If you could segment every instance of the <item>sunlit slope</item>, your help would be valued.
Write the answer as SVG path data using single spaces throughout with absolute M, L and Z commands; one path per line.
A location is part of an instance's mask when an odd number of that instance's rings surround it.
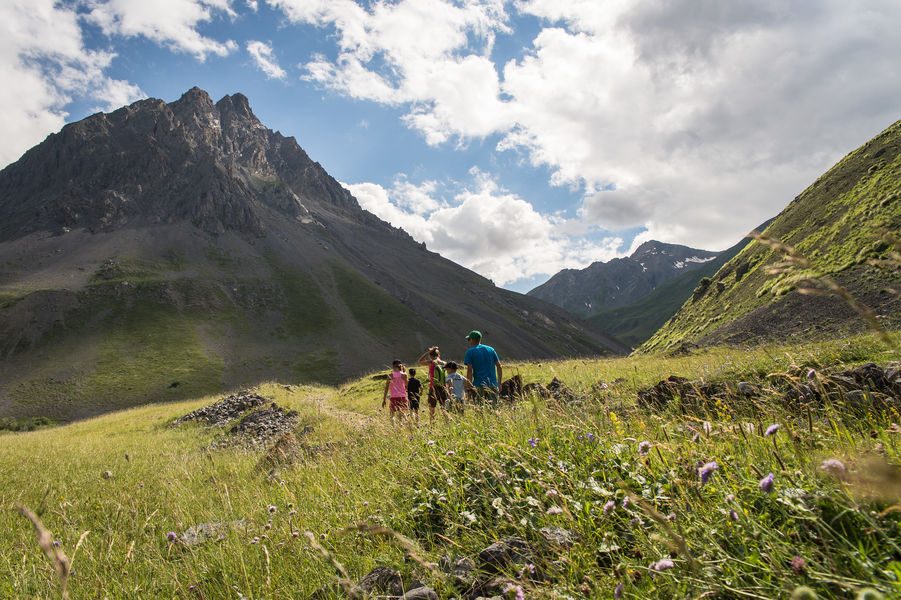
M 884 364 L 898 356 L 871 336 L 802 347 L 763 347 L 750 353 L 720 348 L 677 358 L 644 357 L 509 364 L 528 383 L 561 378 L 578 400 L 571 404 L 532 398 L 514 407 L 482 413 L 476 410 L 411 431 L 391 428 L 379 408 L 382 382 L 366 377 L 340 388 L 261 386 L 260 393 L 299 413 L 295 434 L 302 451 L 295 463 L 271 469 L 262 452 L 208 447 L 225 430 L 170 425 L 175 418 L 218 397 L 132 409 L 54 429 L 0 437 L 0 597 L 59 597 L 59 584 L 28 523 L 11 508 L 21 503 L 35 510 L 75 565 L 69 584 L 72 598 L 246 597 L 251 598 L 343 597 L 333 560 L 341 564 L 353 584 L 378 565 L 398 569 L 406 586 L 417 581 L 434 589 L 439 598 L 469 597 L 469 591 L 439 567 L 446 556 L 482 564 L 478 552 L 499 539 L 517 535 L 529 546 L 528 561 L 501 565 L 496 574 L 474 573 L 472 584 L 512 598 L 521 587 L 526 597 L 578 596 L 609 597 L 620 583 L 627 598 L 786 596 L 803 583 L 826 597 L 849 597 L 868 584 L 890 594 L 901 573 L 897 559 L 898 519 L 889 499 L 864 497 L 819 468 L 826 457 L 845 461 L 850 479 L 876 472 L 870 461 L 898 462 L 890 415 L 875 407 L 816 406 L 797 412 L 765 378 L 776 373 L 787 381 L 870 361 Z M 723 404 L 706 414 L 684 405 L 653 413 L 635 406 L 636 391 L 672 374 L 707 382 L 749 381 L 761 387 L 759 397 Z M 166 540 L 204 523 L 225 527 L 221 538 L 194 545 Z M 705 485 L 698 481 L 697 466 L 715 461 L 718 467 Z M 566 549 L 549 544 L 548 532 L 570 536 Z M 668 559 L 673 565 L 652 576 L 648 566 Z M 691 554 L 671 549 L 676 531 Z M 773 490 L 762 490 L 758 481 L 773 472 Z M 309 543 L 306 531 L 331 555 L 331 560 Z M 389 529 L 366 532 L 355 528 L 361 523 Z M 780 425 L 774 437 L 762 433 L 773 423 Z M 790 568 L 795 556 L 804 560 L 804 568 Z
M 766 234 L 796 248 L 812 262 L 811 275 L 830 274 L 883 318 L 887 326 L 897 326 L 900 312 L 896 294 L 886 293 L 885 288 L 898 287 L 901 277 L 897 265 L 871 266 L 868 261 L 883 259 L 891 249 L 890 234 L 897 240 L 901 225 L 901 120 L 847 156 L 793 200 L 766 230 Z M 863 329 L 863 321 L 841 301 L 835 298 L 800 296 L 795 291 L 791 279 L 799 273 L 787 273 L 773 277 L 765 271 L 781 258 L 763 243 L 753 242 L 708 280 L 704 280 L 678 313 L 640 348 L 644 351 L 663 350 L 685 342 L 706 344 L 752 342 L 763 340 L 831 336 Z

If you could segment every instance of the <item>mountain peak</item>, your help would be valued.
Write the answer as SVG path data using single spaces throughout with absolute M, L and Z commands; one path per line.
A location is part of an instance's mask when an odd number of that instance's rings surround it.
M 54 233 L 81 227 L 93 232 L 145 225 L 186 221 L 210 233 L 237 231 L 258 236 L 266 234 L 263 219 L 274 211 L 290 221 L 307 225 L 322 221 L 317 217 L 326 213 L 386 224 L 365 214 L 350 194 L 294 142 L 266 128 L 252 112 L 247 96 L 239 93 L 227 95 L 214 104 L 207 91 L 193 86 L 176 101 L 144 100 L 108 114 L 94 116 L 66 126 L 64 135 L 52 135 L 0 173 L 0 241 L 39 231 Z
M 227 95 L 220 99 L 215 105 L 218 110 L 223 114 L 233 114 L 241 118 L 254 121 L 258 121 L 251 108 L 248 98 L 244 94 L 236 93 L 231 95 Z

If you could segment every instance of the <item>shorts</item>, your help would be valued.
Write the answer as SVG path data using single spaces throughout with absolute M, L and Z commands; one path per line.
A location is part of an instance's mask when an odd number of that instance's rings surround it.
M 405 397 L 395 398 L 392 397 L 390 400 L 390 410 L 393 412 L 407 409 L 407 400 Z
M 435 408 L 439 404 L 443 407 L 445 406 L 447 399 L 447 392 L 445 388 L 441 387 L 431 387 L 429 390 L 428 402 L 430 408 Z
M 420 406 L 420 399 L 419 395 L 409 395 L 408 398 L 408 405 L 410 409 L 414 411 L 418 411 Z

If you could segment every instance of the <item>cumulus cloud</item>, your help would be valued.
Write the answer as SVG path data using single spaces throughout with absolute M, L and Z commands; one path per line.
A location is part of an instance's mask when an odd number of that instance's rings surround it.
M 0 90 L 0 167 L 14 161 L 26 150 L 63 125 L 66 118 L 65 106 L 76 96 L 99 102 L 98 109 L 110 109 L 138 99 L 144 94 L 138 87 L 126 81 L 109 78 L 105 73 L 115 55 L 110 52 L 86 49 L 75 8 L 52 0 L 12 0 L 0 4 L 0 20 L 3 30 L 0 40 L 0 78 L 4 83 Z
M 901 112 L 901 79 L 897 75 L 897 57 L 901 55 L 901 4 L 893 0 L 823 1 L 739 0 L 724 3 L 714 0 L 519 0 L 515 2 L 427 0 L 367 5 L 349 0 L 267 0 L 294 21 L 335 28 L 337 58 L 313 57 L 305 64 L 308 79 L 342 94 L 406 108 L 405 123 L 434 145 L 500 134 L 499 150 L 517 152 L 534 165 L 550 168 L 552 183 L 582 190 L 581 220 L 607 228 L 642 226 L 658 239 L 714 248 L 729 246 L 747 231 L 775 213 L 842 155 L 896 120 Z M 500 65 L 490 59 L 492 44 L 522 16 L 539 19 L 540 29 L 523 55 Z
M 253 60 L 256 65 L 268 78 L 275 79 L 283 79 L 288 75 L 280 66 L 274 55 L 271 45 L 260 41 L 249 41 L 246 47 Z
M 617 237 L 608 237 L 597 240 L 573 237 L 563 232 L 567 229 L 558 219 L 539 214 L 528 201 L 500 187 L 494 179 L 477 170 L 473 170 L 473 182 L 453 191 L 448 201 L 440 199 L 440 185 L 432 180 L 415 185 L 402 176 L 398 177 L 389 189 L 374 183 L 345 184 L 365 209 L 405 230 L 416 239 L 427 244 L 429 248 L 503 285 L 538 275 L 550 275 L 564 268 L 581 268 L 597 260 L 604 260 L 619 256 L 623 240 Z
M 126 37 L 143 37 L 177 51 L 194 55 L 199 60 L 205 60 L 208 55 L 226 56 L 238 47 L 233 40 L 219 41 L 202 35 L 197 29 L 200 24 L 211 20 L 217 15 L 236 16 L 229 0 L 88 0 L 86 18 L 101 28 L 105 34 Z
M 366 8 L 351 0 L 266 0 L 270 5 L 281 10 L 293 22 L 335 27 L 338 53 L 334 61 L 321 54 L 303 64 L 306 79 L 351 97 L 389 104 L 411 104 L 411 109 L 405 118 L 408 125 L 422 132 L 430 144 L 441 144 L 456 136 L 481 137 L 503 130 L 512 124 L 509 113 L 500 97 L 501 92 L 497 69 L 489 57 L 496 34 L 509 31 L 505 2 L 501 0 L 472 0 L 462 3 L 449 0 L 402 0 L 395 3 L 377 2 Z

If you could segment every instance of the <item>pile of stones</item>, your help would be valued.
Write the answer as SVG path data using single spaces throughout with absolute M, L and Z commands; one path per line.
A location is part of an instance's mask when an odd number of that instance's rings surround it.
M 231 395 L 211 405 L 196 410 L 181 417 L 175 421 L 175 426 L 188 422 L 199 422 L 209 426 L 223 426 L 240 417 L 250 410 L 265 404 L 269 401 L 258 394 L 247 391 L 242 391 Z

